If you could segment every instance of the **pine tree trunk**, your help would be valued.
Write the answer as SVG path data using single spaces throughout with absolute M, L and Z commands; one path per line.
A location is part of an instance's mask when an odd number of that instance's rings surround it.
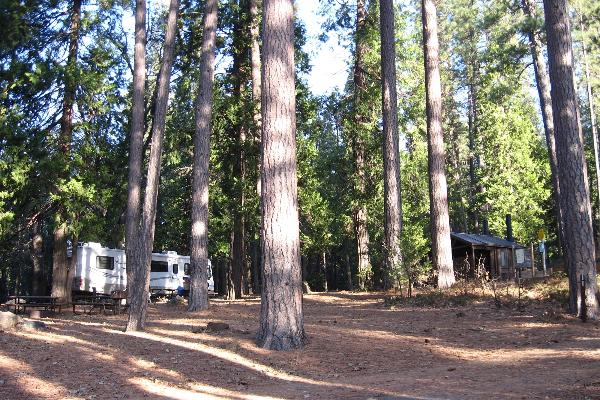
M 259 40 L 260 30 L 260 16 L 261 0 L 250 0 L 249 4 L 250 10 L 251 67 L 252 90 L 253 112 L 252 111 L 253 124 L 251 136 L 256 146 L 260 146 L 261 122 L 261 60 Z M 254 294 L 259 294 L 261 289 L 259 271 L 258 255 L 252 266 L 252 289 Z M 260 182 L 261 177 L 260 170 L 260 159 L 257 164 L 256 184 L 256 188 L 259 198 L 261 193 Z M 253 250 L 258 254 L 260 243 L 260 242 L 253 242 Z
M 234 245 L 235 235 L 233 230 L 230 235 L 229 257 L 228 260 L 226 274 L 225 273 L 226 291 L 225 298 L 229 300 L 234 300 L 236 299 L 234 279 Z
M 151 257 L 154 239 L 156 210 L 165 126 L 169 95 L 169 88 L 172 69 L 174 48 L 177 26 L 177 17 L 179 4 L 179 0 L 171 0 L 169 8 L 163 52 L 163 58 L 157 83 L 157 93 L 151 134 L 152 140 L 149 159 L 145 193 L 140 230 L 139 247 L 141 251 L 138 258 L 127 258 L 127 264 L 131 267 L 133 280 L 131 286 L 129 317 L 126 330 L 133 331 L 144 330 L 149 293 Z
M 231 75 L 234 82 L 233 97 L 238 104 L 238 113 L 234 129 L 234 153 L 233 176 L 234 180 L 233 189 L 234 194 L 233 211 L 232 269 L 231 274 L 233 286 L 231 299 L 238 299 L 242 297 L 243 278 L 246 267 L 246 249 L 245 244 L 246 240 L 245 205 L 246 156 L 245 152 L 247 123 L 245 108 L 245 89 L 248 77 L 247 63 L 248 49 L 246 42 L 247 38 L 245 29 L 247 21 L 245 12 L 250 12 L 246 4 L 241 0 L 237 14 L 233 35 L 233 70 Z
M 190 292 L 189 296 L 188 311 L 194 311 L 208 309 L 208 289 L 207 285 L 208 273 L 208 227 L 209 171 L 210 141 L 213 98 L 213 89 L 217 16 L 217 0 L 207 0 L 205 6 L 205 12 L 203 24 L 203 34 L 200 67 L 201 75 L 196 107 L 192 184 L 192 207 L 191 258 Z
M 596 217 L 600 220 L 600 158 L 598 137 L 594 104 L 594 100 L 589 67 L 586 44 L 584 39 L 582 39 L 581 44 L 586 82 L 586 89 L 590 115 L 590 120 L 594 153 L 596 182 L 598 199 L 598 208 Z M 580 32 L 585 32 L 581 15 L 579 15 Z
M 133 264 L 134 260 L 139 260 L 143 253 L 140 240 L 140 221 L 141 185 L 143 152 L 142 152 L 144 132 L 144 100 L 146 73 L 145 59 L 146 33 L 146 0 L 136 0 L 135 17 L 134 70 L 130 144 L 128 166 L 128 193 L 126 215 L 125 239 L 126 245 L 128 303 L 130 304 L 134 292 L 139 292 L 145 289 L 133 287 Z M 140 293 L 136 297 L 144 295 Z
M 253 294 L 261 294 L 260 264 L 261 265 L 260 259 L 259 248 L 259 244 L 257 241 L 253 241 L 252 244 L 252 286 Z
M 244 271 L 246 271 L 246 249 L 245 245 L 246 239 L 246 227 L 244 210 L 245 202 L 244 184 L 246 173 L 245 162 L 245 152 L 243 148 L 246 136 L 244 127 L 240 125 L 237 130 L 238 132 L 238 139 L 236 159 L 234 167 L 234 175 L 238 180 L 235 185 L 235 200 L 233 216 L 232 264 L 232 269 L 231 273 L 233 289 L 230 293 L 234 296 L 230 299 L 238 299 L 242 298 L 242 291 Z
M 365 103 L 366 81 L 364 59 L 368 50 L 366 39 L 366 15 L 365 0 L 357 0 L 357 4 L 355 56 L 353 73 L 354 85 L 354 91 L 353 95 L 355 131 L 352 141 L 355 165 L 356 181 L 356 191 L 358 195 L 358 201 L 354 211 L 354 227 L 356 239 L 357 257 L 357 281 L 359 290 L 365 290 L 372 276 L 372 272 L 369 251 L 370 238 L 367 226 L 368 212 L 365 204 L 366 190 L 366 174 L 365 170 L 366 158 L 366 146 L 363 132 L 361 127 L 365 122 L 366 117 L 363 113 L 364 109 L 368 107 Z
M 475 31 L 475 27 L 472 24 L 468 35 L 466 68 L 468 92 L 468 137 L 469 141 L 468 145 L 469 149 L 469 217 L 473 231 L 477 232 L 479 228 L 480 211 L 477 206 L 477 195 L 480 190 L 476 169 L 480 162 L 477 146 L 478 130 L 478 100 L 479 63 L 478 56 L 477 45 L 479 38 Z M 470 7 L 476 7 L 474 0 L 471 0 Z
M 323 283 L 324 291 L 327 292 L 329 291 L 328 282 L 327 257 L 326 252 L 323 251 L 321 255 L 322 257 L 322 263 Z
M 34 221 L 32 225 L 31 254 L 31 258 L 33 267 L 32 286 L 32 295 L 45 295 L 45 286 L 43 283 L 43 272 L 44 268 L 43 259 L 43 237 L 40 230 L 40 224 L 38 221 Z
M 303 320 L 297 187 L 295 93 L 293 5 L 292 0 L 265 0 L 263 19 L 262 120 L 263 126 L 261 147 L 262 161 L 262 222 L 261 227 L 263 270 L 263 285 L 260 316 L 260 328 L 256 338 L 261 347 L 274 350 L 287 350 L 302 347 L 306 341 Z
M 578 107 L 573 76 L 572 53 L 572 45 L 569 22 L 568 8 L 566 0 L 543 0 L 546 18 L 546 29 L 548 40 L 548 56 L 554 121 L 562 208 L 564 215 L 565 248 L 567 265 L 569 269 L 571 311 L 580 314 L 583 308 L 581 304 L 582 294 L 580 290 L 579 280 L 583 279 L 586 283 L 585 299 L 587 319 L 597 319 L 599 315 L 598 304 L 596 296 L 597 289 L 595 257 L 595 248 L 593 239 L 592 220 L 588 181 L 581 128 L 578 118 Z
M 453 266 L 450 233 L 447 187 L 445 168 L 445 153 L 442 126 L 442 109 L 441 82 L 439 68 L 439 51 L 436 6 L 433 0 L 422 0 L 422 17 L 426 96 L 427 127 L 428 137 L 429 187 L 433 265 L 438 273 L 438 288 L 447 288 L 453 285 L 455 281 Z
M 392 0 L 381 0 L 380 5 L 380 16 L 381 48 L 383 129 L 384 142 L 383 146 L 384 158 L 384 183 L 385 243 L 385 267 L 383 284 L 384 289 L 397 288 L 398 284 L 397 276 L 402 264 L 401 243 L 402 221 L 399 146 L 397 122 L 397 109 L 395 51 L 394 9 Z
M 352 265 L 350 265 L 350 255 L 348 251 L 346 251 L 344 257 L 345 262 L 346 260 L 346 289 L 350 290 L 350 291 L 354 290 L 354 286 L 352 283 Z
M 251 20 L 250 25 L 251 51 L 251 68 L 252 88 L 253 110 L 253 119 L 256 133 L 255 137 L 260 141 L 261 123 L 261 64 L 260 57 L 259 34 L 260 15 L 259 11 L 260 5 L 260 0 L 250 0 L 250 16 Z
M 546 64 L 542 50 L 542 42 L 538 34 L 531 27 L 527 33 L 529 38 L 537 86 L 538 94 L 540 101 L 541 111 L 549 157 L 556 213 L 557 227 L 560 248 L 564 242 L 564 236 L 562 228 L 562 212 L 560 206 L 560 189 L 557 165 L 557 159 L 555 137 L 550 86 L 550 82 Z M 533 0 L 522 0 L 522 7 L 525 14 L 528 18 L 533 19 L 536 13 L 536 6 Z
M 64 178 L 68 176 L 68 168 L 71 149 L 73 118 L 73 108 L 75 100 L 77 84 L 76 77 L 77 62 L 82 0 L 73 0 L 70 16 L 68 55 L 64 80 L 64 93 L 59 141 L 59 148 L 61 159 L 61 172 Z M 68 271 L 69 266 L 67 256 L 67 239 L 68 231 L 66 210 L 61 205 L 56 216 L 56 224 L 54 233 L 53 256 L 52 296 L 59 297 L 65 302 L 71 300 L 67 285 Z
M 53 256 L 52 283 L 52 288 L 51 295 L 59 298 L 65 302 L 68 296 L 67 289 L 68 262 L 67 255 L 67 228 L 66 223 L 58 222 L 58 226 L 54 231 Z

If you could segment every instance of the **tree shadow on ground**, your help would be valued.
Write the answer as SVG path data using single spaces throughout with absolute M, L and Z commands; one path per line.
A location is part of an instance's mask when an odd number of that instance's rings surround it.
M 463 317 L 457 317 L 455 310 L 383 309 L 377 297 L 357 299 L 320 295 L 309 297 L 305 303 L 306 328 L 311 340 L 304 350 L 281 353 L 258 348 L 254 342 L 259 304 L 239 302 L 213 304 L 210 310 L 189 315 L 183 306 L 153 305 L 150 309 L 147 333 L 124 334 L 125 316 L 65 316 L 52 321 L 48 332 L 4 333 L 0 338 L 0 374 L 5 383 L 0 386 L 0 398 L 155 398 L 159 399 L 220 398 L 242 399 L 251 398 L 467 398 L 582 398 L 600 393 L 594 370 L 600 370 L 597 325 L 531 322 L 511 313 L 501 316 L 486 308 L 462 308 Z M 221 321 L 232 325 L 229 331 L 192 333 L 191 329 L 209 321 Z

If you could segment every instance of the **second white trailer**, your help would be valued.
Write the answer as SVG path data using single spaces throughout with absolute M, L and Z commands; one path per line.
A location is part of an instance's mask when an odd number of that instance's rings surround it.
M 126 289 L 127 282 L 125 250 L 104 247 L 99 243 L 90 242 L 88 243 L 80 243 L 78 247 L 76 269 L 74 274 L 72 290 L 78 292 L 92 292 L 108 294 L 114 291 Z M 173 250 L 160 253 L 152 253 L 150 280 L 150 290 L 155 291 L 175 291 L 183 295 L 189 288 L 189 279 L 190 257 L 176 254 Z M 214 282 L 212 276 L 211 265 L 209 260 L 208 283 L 209 290 L 214 290 Z

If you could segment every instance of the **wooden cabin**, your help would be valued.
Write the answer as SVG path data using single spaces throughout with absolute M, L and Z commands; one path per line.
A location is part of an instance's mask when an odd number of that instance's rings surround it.
M 498 237 L 490 235 L 463 233 L 451 233 L 452 255 L 455 272 L 460 276 L 467 279 L 472 279 L 478 276 L 478 268 L 485 268 L 490 279 L 498 278 L 502 280 L 510 280 L 515 278 L 515 271 L 519 268 L 527 268 L 530 261 L 525 247 L 517 243 Z

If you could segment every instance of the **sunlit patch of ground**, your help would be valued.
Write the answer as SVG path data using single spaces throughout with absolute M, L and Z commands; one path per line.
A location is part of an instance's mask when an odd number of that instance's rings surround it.
M 551 320 L 541 304 L 519 310 L 508 307 L 496 308 L 492 300 L 484 297 L 460 306 L 415 305 L 410 303 L 386 305 L 380 293 L 341 293 L 305 295 L 305 327 L 310 340 L 305 349 L 288 352 L 274 352 L 258 348 L 253 341 L 258 324 L 259 300 L 255 298 L 242 301 L 213 301 L 208 311 L 189 314 L 183 305 L 156 304 L 151 306 L 146 333 L 124 333 L 126 316 L 82 315 L 64 314 L 46 321 L 50 329 L 40 332 L 0 332 L 0 399 L 138 399 L 285 399 L 394 398 L 445 399 L 600 398 L 600 325 L 593 323 L 584 324 L 554 309 Z M 225 331 L 192 333 L 194 327 L 203 326 L 210 321 L 228 322 L 230 329 Z

